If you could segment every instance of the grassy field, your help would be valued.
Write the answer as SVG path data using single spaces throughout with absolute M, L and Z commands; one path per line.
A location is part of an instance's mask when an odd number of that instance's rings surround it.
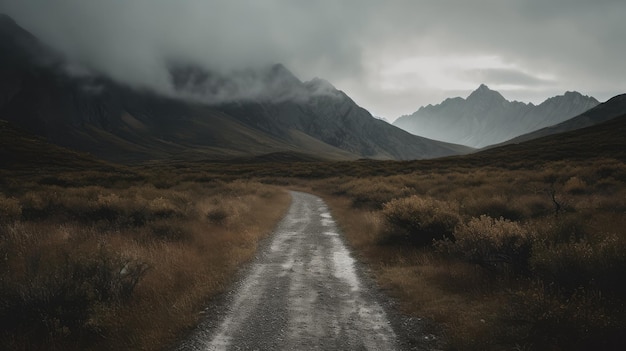
M 400 302 L 402 312 L 432 321 L 451 350 L 622 350 L 626 344 L 626 281 L 626 162 L 624 117 L 609 125 L 466 156 L 424 161 L 399 162 L 385 161 L 322 162 L 312 158 L 281 154 L 232 162 L 176 162 L 134 166 L 113 165 L 47 146 L 35 139 L 22 142 L 18 133 L 12 136 L 17 141 L 3 146 L 0 153 L 23 156 L 3 159 L 0 178 L 0 341 L 7 349 L 162 349 L 197 323 L 210 299 L 228 286 L 233 272 L 253 256 L 258 241 L 270 232 L 289 204 L 285 188 L 305 189 L 325 197 L 356 255 L 371 267 L 380 285 Z
M 282 216 L 289 202 L 288 195 L 279 188 L 250 181 L 234 181 L 226 182 L 210 180 L 180 182 L 173 186 L 163 186 L 162 174 L 139 173 L 113 176 L 107 173 L 88 171 L 49 173 L 43 176 L 13 177 L 5 171 L 0 196 L 0 341 L 3 349 L 28 350 L 104 350 L 119 349 L 158 350 L 171 343 L 186 330 L 193 327 L 203 316 L 202 311 L 212 298 L 228 287 L 236 270 L 254 255 L 258 241 L 267 235 Z
M 626 224 L 626 164 L 615 160 L 598 160 L 589 164 L 560 162 L 544 164 L 541 171 L 475 168 L 434 173 L 425 171 L 407 174 L 348 179 L 344 177 L 315 182 L 313 189 L 325 196 L 353 248 L 373 269 L 381 286 L 400 300 L 405 313 L 431 320 L 441 327 L 450 350 L 620 350 L 626 345 L 626 310 L 624 305 L 626 293 L 626 234 L 623 229 Z

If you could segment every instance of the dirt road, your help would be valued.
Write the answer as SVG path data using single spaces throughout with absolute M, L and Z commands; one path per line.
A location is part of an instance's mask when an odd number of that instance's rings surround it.
M 328 208 L 321 199 L 312 195 L 298 192 L 292 192 L 292 204 L 285 218 L 281 221 L 267 246 L 260 254 L 228 299 L 226 310 L 219 314 L 215 321 L 210 321 L 180 347 L 182 350 L 398 350 L 397 338 L 374 291 L 363 283 L 354 260 L 344 244 Z

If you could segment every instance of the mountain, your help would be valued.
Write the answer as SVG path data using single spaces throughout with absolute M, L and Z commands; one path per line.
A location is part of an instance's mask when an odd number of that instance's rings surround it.
M 605 102 L 575 117 L 568 120 L 530 133 L 524 134 L 500 144 L 492 146 L 511 144 L 515 144 L 543 137 L 575 130 L 600 124 L 626 114 L 626 94 L 622 94 L 612 98 Z
M 423 136 L 437 140 L 462 144 L 478 148 L 508 140 L 520 135 L 564 121 L 596 106 L 599 102 L 593 97 L 584 96 L 577 92 L 570 92 L 548 99 L 539 105 L 527 104 L 515 101 L 508 101 L 499 92 L 491 90 L 483 84 L 465 99 L 459 97 L 447 99 L 440 104 L 422 107 L 413 114 L 398 118 L 393 124 L 414 134 Z
M 206 101 L 208 91 L 210 100 L 216 100 L 219 91 L 228 90 L 230 96 L 239 96 L 238 100 L 217 104 L 216 108 L 252 128 L 260 130 L 275 137 L 285 139 L 290 143 L 306 149 L 312 138 L 360 157 L 380 159 L 402 159 L 427 158 L 470 152 L 469 148 L 415 137 L 374 117 L 326 80 L 317 78 L 303 83 L 282 65 L 278 64 L 258 70 L 238 72 L 231 72 L 226 76 L 208 72 L 199 67 L 173 68 L 175 80 L 179 82 L 177 86 L 184 95 L 190 94 Z M 178 73 L 185 72 L 184 76 Z M 259 99 L 259 90 L 262 94 Z
M 58 145 L 90 153 L 105 159 L 122 162 L 131 162 L 158 159 L 223 159 L 254 156 L 279 152 L 307 154 L 329 159 L 413 159 L 430 158 L 470 152 L 471 148 L 418 137 L 376 119 L 329 83 L 320 79 L 302 82 L 281 65 L 221 74 L 197 66 L 170 63 L 172 90 L 167 96 L 150 90 L 131 87 L 95 73 L 80 69 L 46 46 L 4 14 L 0 20 L 0 118 L 45 138 Z
M 384 117 L 378 116 L 374 116 L 375 118 L 385 122 L 387 123 L 391 123 Z

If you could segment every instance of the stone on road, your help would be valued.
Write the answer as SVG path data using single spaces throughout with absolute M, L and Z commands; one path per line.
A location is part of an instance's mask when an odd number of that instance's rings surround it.
M 226 312 L 217 322 L 198 332 L 180 347 L 184 350 L 393 350 L 397 348 L 396 336 L 373 290 L 361 281 L 353 259 L 339 234 L 338 229 L 325 203 L 318 196 L 292 191 L 292 203 L 288 212 L 276 229 L 269 244 L 260 254 L 234 292 Z

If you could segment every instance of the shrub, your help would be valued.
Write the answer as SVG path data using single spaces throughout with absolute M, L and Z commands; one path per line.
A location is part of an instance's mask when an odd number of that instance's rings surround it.
M 501 336 L 509 340 L 514 339 L 530 349 L 551 350 L 622 350 L 626 339 L 623 332 L 624 324 L 623 307 L 616 310 L 606 309 L 607 301 L 596 291 L 584 289 L 577 289 L 572 293 L 565 296 L 541 284 L 536 284 L 531 287 L 514 293 L 506 313 L 502 315 L 501 320 L 503 324 L 513 321 L 516 328 L 509 328 L 509 332 L 514 332 L 514 335 Z
M 511 220 L 519 220 L 524 217 L 524 213 L 525 212 L 516 207 L 514 202 L 502 196 L 493 196 L 489 197 L 475 197 L 467 202 L 466 209 L 467 213 L 472 216 L 477 216 L 486 215 L 494 218 L 498 218 L 502 217 Z
M 136 285 L 144 275 L 148 267 L 140 261 L 124 257 L 102 246 L 94 252 L 84 251 L 79 247 L 58 246 L 49 241 L 33 245 L 29 250 L 17 250 L 23 254 L 7 255 L 4 269 L 0 273 L 0 342 L 10 340 L 12 335 L 28 336 L 28 340 L 20 340 L 19 343 L 33 349 L 65 349 L 62 345 L 68 342 L 94 342 L 97 336 L 106 333 L 98 318 L 106 310 L 113 311 L 130 298 Z M 16 249 L 28 243 L 19 238 L 32 233 L 17 233 L 28 228 L 16 227 L 2 229 L 14 231 L 4 236 L 9 240 L 17 239 L 7 244 Z
M 458 213 L 449 203 L 429 198 L 424 198 L 417 196 L 413 196 L 405 198 L 396 199 L 389 202 L 384 205 L 382 213 L 386 223 L 385 233 L 382 240 L 390 243 L 409 244 L 420 246 L 431 244 L 435 240 L 440 240 L 444 238 L 452 238 L 455 226 L 460 222 L 460 217 Z
M 72 185 L 72 183 L 66 179 L 61 178 L 56 176 L 46 176 L 39 180 L 39 184 L 46 185 L 55 185 L 63 187 L 68 187 Z
M 0 195 L 0 221 L 10 221 L 19 219 L 22 213 L 22 208 L 18 200 L 14 198 L 8 198 L 1 194 Z
M 587 184 L 581 179 L 577 177 L 572 177 L 567 180 L 563 186 L 563 191 L 570 194 L 575 195 L 579 195 L 584 194 L 587 190 Z
M 477 218 L 470 219 L 469 223 L 458 226 L 454 232 L 455 241 L 446 240 L 437 244 L 437 248 L 441 251 L 458 256 L 468 261 L 479 265 L 489 270 L 501 272 L 510 271 L 514 273 L 527 273 L 532 245 L 532 238 L 528 231 L 519 224 L 502 218 L 496 219 L 484 215 Z
M 606 196 L 599 196 L 595 198 L 595 204 L 592 202 L 596 209 L 607 212 L 620 213 L 626 213 L 626 191 L 621 190 L 619 191 L 614 191 L 612 195 Z M 589 201 L 586 203 L 589 204 Z
M 400 184 L 393 184 L 389 177 L 377 177 L 373 178 L 363 179 L 359 178 L 346 181 L 340 184 L 335 192 L 336 195 L 344 195 L 352 198 L 352 206 L 356 208 L 375 209 L 380 209 L 386 203 L 396 198 L 408 196 L 412 193 L 412 190 Z
M 229 213 L 225 208 L 221 207 L 217 207 L 211 209 L 207 211 L 206 216 L 207 220 L 211 223 L 218 224 L 223 224 L 228 217 L 229 217 Z
M 531 263 L 533 271 L 546 282 L 554 284 L 568 292 L 580 287 L 593 287 L 612 294 L 617 295 L 626 293 L 626 283 L 622 280 L 626 273 L 626 244 L 615 235 L 606 234 L 603 238 L 595 242 L 586 239 L 574 240 L 567 242 L 551 242 L 547 240 L 539 241 L 534 245 Z
M 538 233 L 537 240 L 548 245 L 554 245 L 563 243 L 578 242 L 589 238 L 589 234 L 586 227 L 583 219 L 579 215 L 571 214 L 566 214 L 566 215 L 541 221 L 537 221 L 535 224 L 535 231 Z
M 529 219 L 541 217 L 554 213 L 554 207 L 550 200 L 547 196 L 536 194 L 531 195 L 523 195 L 515 198 L 512 205 L 517 210 L 521 217 L 521 219 Z M 508 219 L 514 220 L 514 218 L 510 218 Z
M 150 242 L 156 238 L 168 242 L 180 242 L 192 240 L 193 236 L 189 229 L 189 223 L 184 221 L 168 219 L 166 220 L 158 220 L 148 223 L 144 229 L 146 236 L 141 239 L 146 242 Z

